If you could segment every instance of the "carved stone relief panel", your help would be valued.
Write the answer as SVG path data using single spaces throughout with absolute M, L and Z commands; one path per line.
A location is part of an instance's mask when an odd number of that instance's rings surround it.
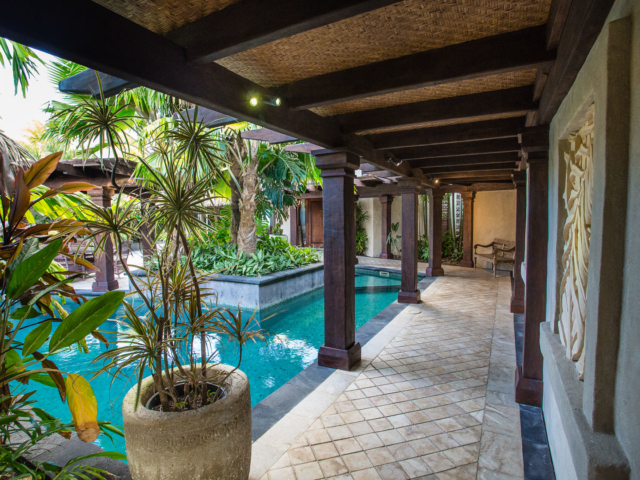
M 575 134 L 569 137 L 570 150 L 564 154 L 566 165 L 566 185 L 563 197 L 568 216 L 563 230 L 564 246 L 562 262 L 564 272 L 560 288 L 561 301 L 559 333 L 562 344 L 566 347 L 567 357 L 574 361 L 581 379 L 583 379 L 585 354 L 584 342 L 585 336 L 585 324 L 587 312 L 587 287 L 591 229 L 593 177 L 594 108 L 592 105 L 587 114 L 586 124 Z

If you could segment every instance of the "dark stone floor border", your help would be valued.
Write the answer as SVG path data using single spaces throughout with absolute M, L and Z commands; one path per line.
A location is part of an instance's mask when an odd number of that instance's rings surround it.
M 524 480 L 555 480 L 555 474 L 547 437 L 544 417 L 542 408 L 525 405 L 520 405 L 520 414 L 524 472 Z M 524 314 L 514 314 L 514 326 L 517 364 L 522 365 L 522 357 L 524 326 Z
M 252 408 L 252 437 L 253 441 L 257 440 L 313 391 L 334 372 L 334 369 L 320 366 L 314 362 L 282 386 Z M 363 346 L 395 318 L 407 305 L 393 302 L 356 331 L 356 340 Z M 434 281 L 435 277 L 425 277 L 418 285 L 419 289 L 423 292 Z M 400 273 L 400 270 L 387 269 L 368 266 L 357 266 L 366 270 L 377 271 L 387 271 L 391 273 Z

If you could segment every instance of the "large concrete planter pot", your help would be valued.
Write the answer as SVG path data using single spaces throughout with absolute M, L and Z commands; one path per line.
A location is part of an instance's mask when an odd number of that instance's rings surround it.
M 249 381 L 243 372 L 236 370 L 229 378 L 224 386 L 226 396 L 214 403 L 197 410 L 182 412 L 157 412 L 143 407 L 155 392 L 151 376 L 143 381 L 139 407 L 134 412 L 135 386 L 126 394 L 123 403 L 123 420 L 129 468 L 133 480 L 174 480 L 180 478 L 198 480 L 248 480 L 251 457 L 251 407 Z M 212 374 L 232 371 L 231 366 L 220 365 L 210 368 Z

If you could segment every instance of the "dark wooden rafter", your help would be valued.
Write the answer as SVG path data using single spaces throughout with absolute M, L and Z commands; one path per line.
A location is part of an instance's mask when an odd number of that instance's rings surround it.
M 443 185 L 438 188 L 445 193 L 453 193 L 474 192 L 489 191 L 508 190 L 512 190 L 516 187 L 511 183 L 482 183 L 472 184 L 468 186 L 458 185 Z
M 414 160 L 418 159 L 464 155 L 510 152 L 516 152 L 520 150 L 520 146 L 517 137 L 487 140 L 425 146 L 411 147 L 394 150 L 392 152 L 398 159 L 405 160 Z
M 504 163 L 499 163 L 479 165 L 460 166 L 435 167 L 426 169 L 422 169 L 424 174 L 428 176 L 431 175 L 440 175 L 461 172 L 477 172 L 490 173 L 494 171 L 514 170 L 518 167 L 516 162 L 508 162 Z
M 552 0 L 546 27 L 546 42 L 548 50 L 557 48 L 559 42 L 570 10 L 571 4 L 573 0 Z
M 514 173 L 515 169 L 512 165 L 511 167 L 504 169 L 500 170 L 486 171 L 466 171 L 466 170 L 443 173 L 437 177 L 441 179 L 470 178 L 476 177 L 478 178 L 501 177 L 508 177 L 511 181 L 511 175 Z
M 243 0 L 195 21 L 182 26 L 168 33 L 166 37 L 186 48 L 187 56 L 190 60 L 204 63 L 211 62 L 281 39 L 396 3 L 398 0 L 307 0 L 303 2 L 296 0 L 280 0 L 273 2 L 267 2 L 263 0 Z
M 566 21 L 556 23 L 564 23 L 557 48 L 557 60 L 551 70 L 541 97 L 539 110 L 535 123 L 545 124 L 550 123 L 570 89 L 603 27 L 614 0 L 575 0 L 570 3 L 566 17 Z M 568 8 L 564 4 L 561 8 Z
M 436 49 L 301 80 L 287 85 L 280 89 L 281 94 L 287 101 L 288 106 L 295 109 L 304 109 L 394 92 L 467 80 L 485 76 L 535 68 L 544 64 L 550 64 L 555 58 L 555 51 L 546 50 L 546 26 L 539 26 Z
M 506 171 L 502 174 L 486 175 L 474 175 L 475 172 L 470 172 L 467 176 L 445 175 L 438 176 L 434 181 L 438 180 L 439 184 L 458 183 L 462 184 L 469 183 L 467 184 L 486 182 L 493 183 L 502 181 L 507 183 L 511 182 L 511 175 L 514 171 Z
M 395 132 L 382 133 L 368 136 L 376 149 L 390 149 L 406 147 L 452 143 L 512 137 L 517 136 L 519 130 L 524 124 L 523 116 L 503 119 L 458 124 L 439 127 L 425 128 Z
M 532 100 L 533 92 L 533 86 L 526 86 L 468 95 L 426 101 L 338 115 L 334 117 L 342 126 L 343 131 L 349 133 L 365 132 L 379 129 L 409 126 L 429 122 L 458 120 L 489 115 L 510 114 L 517 112 L 529 111 L 537 109 L 537 103 Z
M 251 95 L 268 95 L 272 92 L 214 63 L 198 64 L 188 61 L 184 48 L 95 3 L 82 0 L 69 0 L 61 3 L 44 0 L 34 0 L 30 2 L 10 2 L 3 6 L 3 13 L 0 17 L 0 36 L 67 59 L 138 85 L 142 85 L 244 121 L 248 121 L 326 148 L 352 152 L 383 168 L 405 176 L 421 175 L 404 164 L 398 166 L 388 160 L 383 152 L 374 150 L 367 139 L 353 135 L 344 135 L 336 122 L 307 111 L 293 111 L 287 108 L 262 104 L 252 108 L 247 101 Z M 110 25 L 109 29 L 96 29 L 95 24 Z
M 414 168 L 431 168 L 443 166 L 465 166 L 487 164 L 496 163 L 515 162 L 519 162 L 519 155 L 515 152 L 507 152 L 505 153 L 487 154 L 447 157 L 440 157 L 429 159 L 414 160 L 407 162 Z

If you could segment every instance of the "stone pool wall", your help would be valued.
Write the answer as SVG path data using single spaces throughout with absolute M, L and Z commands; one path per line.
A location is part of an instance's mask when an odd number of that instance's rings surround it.
M 324 275 L 323 264 L 317 263 L 302 268 L 287 270 L 260 277 L 244 277 L 228 275 L 218 275 L 214 281 L 205 283 L 205 288 L 210 288 L 218 292 L 218 303 L 222 305 L 236 307 L 241 304 L 243 308 L 251 309 L 256 307 L 260 310 L 269 307 L 323 286 L 324 282 Z

